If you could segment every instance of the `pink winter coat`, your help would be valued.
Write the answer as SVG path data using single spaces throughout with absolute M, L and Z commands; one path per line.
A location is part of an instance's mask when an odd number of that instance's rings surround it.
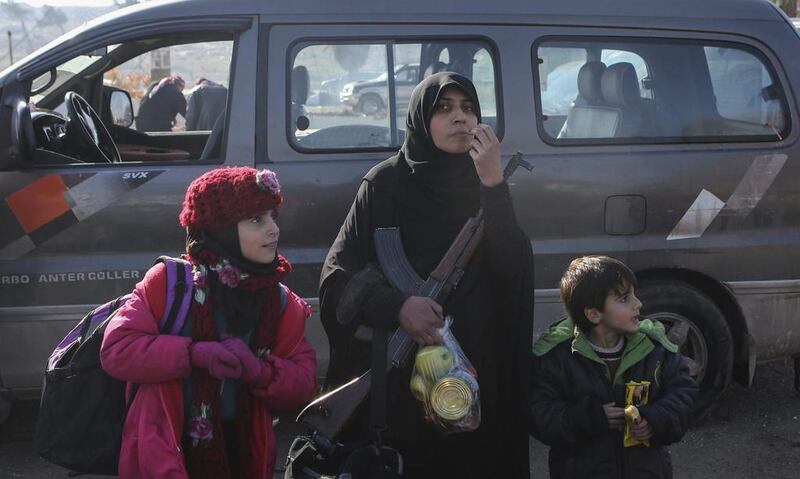
M 159 334 L 158 321 L 162 316 L 166 300 L 166 271 L 164 263 L 150 269 L 143 280 L 137 284 L 130 300 L 118 311 L 106 329 L 101 351 L 102 366 L 112 377 L 140 384 L 124 424 L 118 475 L 122 478 L 187 478 L 181 442 L 184 423 L 183 380 L 191 374 L 189 353 L 190 337 Z M 316 354 L 304 337 L 304 323 L 310 312 L 306 303 L 293 292 L 289 292 L 285 311 L 280 321 L 276 342 L 270 354 L 262 358 L 271 364 L 274 380 L 264 388 L 250 387 L 253 394 L 262 399 L 260 408 L 254 411 L 254 419 L 263 425 L 263 444 L 251 444 L 252 456 L 258 460 L 257 469 L 262 479 L 271 479 L 276 458 L 275 436 L 272 426 L 272 412 L 292 409 L 308 402 L 316 390 Z

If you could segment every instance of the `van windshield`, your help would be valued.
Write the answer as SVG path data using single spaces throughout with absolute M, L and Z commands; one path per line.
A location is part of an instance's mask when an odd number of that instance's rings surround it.
M 51 80 L 51 71 L 44 73 L 32 81 L 31 92 L 36 92 L 31 97 L 30 101 L 35 104 L 45 97 L 75 75 L 101 60 L 119 45 L 113 45 L 108 47 L 75 57 L 60 65 L 55 69 L 56 79 L 46 89 L 39 91 L 42 87 L 47 85 Z

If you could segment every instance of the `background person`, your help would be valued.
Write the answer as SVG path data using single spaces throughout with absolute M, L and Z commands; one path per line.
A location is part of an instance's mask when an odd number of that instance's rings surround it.
M 179 76 L 168 76 L 161 80 L 145 94 L 140 104 L 136 121 L 136 130 L 146 132 L 152 132 L 171 131 L 175 123 L 176 115 L 186 116 L 187 102 L 182 92 L 186 82 Z
M 205 78 L 201 78 L 197 80 L 196 85 L 190 92 L 188 104 L 186 112 L 186 131 L 205 130 L 211 130 L 219 116 L 225 109 L 228 91 L 224 86 Z

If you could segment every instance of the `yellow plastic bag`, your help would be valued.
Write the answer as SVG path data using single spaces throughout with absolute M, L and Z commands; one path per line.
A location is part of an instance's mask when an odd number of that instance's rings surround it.
M 649 400 L 650 381 L 631 381 L 626 384 L 626 403 L 625 412 L 626 422 L 623 439 L 625 448 L 638 445 L 644 445 L 649 447 L 649 440 L 639 440 L 632 437 L 631 432 L 631 427 L 642 420 L 637 407 L 648 404 Z

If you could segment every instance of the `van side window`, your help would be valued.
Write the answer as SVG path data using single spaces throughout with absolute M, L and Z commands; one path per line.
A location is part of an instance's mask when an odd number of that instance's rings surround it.
M 458 40 L 430 42 L 391 42 L 306 44 L 298 47 L 288 70 L 291 93 L 287 107 L 289 135 L 295 147 L 302 150 L 324 150 L 395 149 L 403 143 L 408 103 L 414 87 L 425 77 L 440 71 L 455 71 L 472 79 L 476 86 L 483 111 L 484 121 L 497 128 L 496 90 L 494 61 L 489 47 L 483 43 Z M 389 71 L 393 71 L 394 88 L 390 91 Z
M 210 132 L 216 119 L 224 110 L 226 102 L 229 77 L 230 63 L 233 53 L 233 43 L 223 41 L 186 44 L 157 49 L 131 59 L 104 74 L 104 84 L 123 89 L 130 94 L 134 108 L 134 121 L 132 128 L 142 132 L 168 132 L 201 131 Z M 141 108 L 149 99 L 158 85 L 160 79 L 168 76 L 178 76 L 185 81 L 182 93 L 187 104 L 183 112 L 175 115 L 164 128 L 159 128 L 157 122 L 147 121 L 139 115 Z M 209 95 L 212 88 L 215 92 Z
M 768 71 L 762 62 L 748 52 L 732 48 L 718 47 L 704 47 L 711 82 L 715 97 L 717 110 L 722 118 L 746 124 L 754 124 L 765 125 L 780 134 L 785 127 L 783 109 L 776 92 Z
M 785 95 L 777 79 L 760 54 L 749 47 L 725 43 L 706 43 L 670 40 L 649 40 L 637 42 L 613 39 L 543 41 L 535 49 L 534 63 L 538 66 L 539 126 L 545 141 L 558 145 L 617 143 L 647 143 L 779 141 L 787 136 L 789 122 Z
M 30 163 L 35 166 L 48 165 L 98 163 L 144 163 L 172 161 L 218 161 L 222 156 L 222 141 L 234 42 L 228 32 L 199 32 L 186 34 L 178 40 L 168 37 L 143 38 L 104 47 L 69 59 L 33 81 L 30 93 L 34 111 L 32 117 L 36 144 Z M 71 134 L 67 120 L 81 98 L 98 114 L 95 119 L 89 115 L 79 115 L 90 120 L 87 131 L 100 131 L 95 141 L 100 151 L 82 146 L 79 135 Z

